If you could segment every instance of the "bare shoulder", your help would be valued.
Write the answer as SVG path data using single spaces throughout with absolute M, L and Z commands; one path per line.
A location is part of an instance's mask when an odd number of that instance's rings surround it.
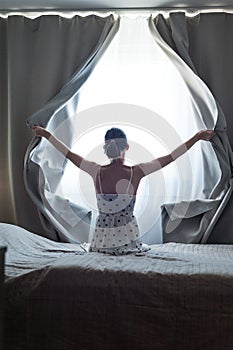
M 142 168 L 141 164 L 137 164 L 132 167 L 132 168 L 134 176 L 138 178 L 141 178 L 145 176 L 145 174 L 143 170 L 143 166 Z
M 88 160 L 83 158 L 81 163 L 80 165 L 80 169 L 81 169 L 86 172 L 90 174 L 93 178 L 95 178 L 97 173 L 101 167 L 101 165 L 95 162 L 91 161 Z

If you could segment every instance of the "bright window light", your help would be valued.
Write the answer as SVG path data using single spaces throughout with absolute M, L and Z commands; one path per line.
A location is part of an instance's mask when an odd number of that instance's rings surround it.
M 134 164 L 138 161 L 146 161 L 165 154 L 171 151 L 159 135 L 166 132 L 161 128 L 156 129 L 157 123 L 156 116 L 151 123 L 147 123 L 147 112 L 161 118 L 170 128 L 166 137 L 174 138 L 174 146 L 190 137 L 197 129 L 190 100 L 190 95 L 178 71 L 154 41 L 149 31 L 146 15 L 126 15 L 121 18 L 120 29 L 87 81 L 80 90 L 80 99 L 77 114 L 77 129 L 80 116 L 88 112 L 90 116 L 96 123 L 96 127 L 88 129 L 73 143 L 73 150 L 83 156 L 98 163 L 106 163 L 103 152 L 103 145 L 104 135 L 107 129 L 113 126 L 118 126 L 125 131 L 132 146 L 127 155 L 127 164 Z M 149 206 L 151 211 L 145 217 L 141 216 L 141 226 L 145 225 L 144 232 L 154 232 L 147 241 L 154 243 L 161 241 L 161 233 L 159 229 L 160 205 L 166 201 L 171 201 L 179 195 L 180 181 L 186 181 L 184 172 L 179 172 L 177 165 L 172 164 L 159 175 L 154 173 L 152 181 L 158 183 L 153 194 L 148 189 L 148 182 L 151 178 L 143 180 L 138 191 L 138 200 L 135 208 L 136 214 L 142 210 L 145 200 L 140 202 L 140 198 L 152 198 L 153 204 Z M 80 175 L 81 171 L 68 162 L 59 190 L 70 200 L 96 211 L 94 186 L 88 175 Z M 198 163 L 195 153 L 192 160 L 192 166 L 194 173 Z M 189 197 L 193 187 L 187 184 Z M 85 184 L 80 180 L 80 176 L 86 176 Z M 143 153 L 138 151 L 143 145 Z M 103 120 L 104 109 L 109 117 L 105 115 Z M 134 106 L 132 114 L 130 107 Z M 152 219 L 147 220 L 150 214 Z M 193 196 L 198 194 L 193 192 Z

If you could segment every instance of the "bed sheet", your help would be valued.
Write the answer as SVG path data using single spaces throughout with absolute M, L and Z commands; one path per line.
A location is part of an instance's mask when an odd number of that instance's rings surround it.
M 0 245 L 7 245 L 6 262 L 6 287 L 5 346 L 6 350 L 39 350 L 126 349 L 160 350 L 189 349 L 233 350 L 233 245 L 206 245 L 170 243 L 153 246 L 149 252 L 139 255 L 111 256 L 98 253 L 87 253 L 85 245 L 53 242 L 12 225 L 0 224 Z

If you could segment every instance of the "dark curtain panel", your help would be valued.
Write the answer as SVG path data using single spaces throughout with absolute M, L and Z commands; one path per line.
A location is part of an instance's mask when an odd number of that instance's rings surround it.
M 0 154 L 1 160 L 1 177 L 0 196 L 1 200 L 0 221 L 16 224 L 38 233 L 48 235 L 49 227 L 46 232 L 41 224 L 40 215 L 44 217 L 43 223 L 47 219 L 42 212 L 38 215 L 37 208 L 29 197 L 25 189 L 23 178 L 24 158 L 28 145 L 32 138 L 31 130 L 26 127 L 26 121 L 29 116 L 49 103 L 51 108 L 51 102 L 76 74 L 86 63 L 97 49 L 104 41 L 115 22 L 113 15 L 104 17 L 93 15 L 83 17 L 77 15 L 70 18 L 66 18 L 59 15 L 43 15 L 33 19 L 18 15 L 13 15 L 6 18 L 0 18 L 1 52 L 0 60 L 1 68 L 0 82 L 1 110 L 1 123 L 0 134 L 1 150 Z M 49 114 L 33 120 L 43 125 L 47 123 Z M 30 145 L 31 149 L 39 140 L 33 139 Z M 30 182 L 36 184 L 37 179 L 30 177 Z M 70 97 L 66 96 L 62 101 L 63 105 Z M 50 238 L 57 239 L 56 234 Z M 53 103 L 54 108 L 58 106 Z
M 28 148 L 25 158 L 25 164 L 24 179 L 26 188 L 32 199 L 37 206 L 45 231 L 57 236 L 59 240 L 79 243 L 88 242 L 91 222 L 91 211 L 67 200 L 63 194 L 61 194 L 58 188 L 67 162 L 63 155 L 45 141 L 40 142 L 40 138 L 34 138 Z M 119 20 L 115 20 L 114 15 L 103 18 L 96 16 L 89 16 L 85 17 L 85 25 L 80 27 L 79 50 L 80 65 L 71 78 L 63 87 L 58 94 L 27 120 L 28 125 L 38 124 L 46 127 L 62 141 L 71 148 L 74 135 L 75 126 L 78 122 L 77 106 L 79 98 L 79 89 L 89 76 L 100 58 L 105 51 L 118 29 L 119 24 Z
M 230 96 L 229 92 L 232 88 L 233 74 L 231 68 L 231 64 L 233 56 L 233 47 L 231 38 L 231 34 L 233 27 L 233 18 L 232 14 L 222 12 L 220 13 L 200 13 L 194 16 L 189 16 L 183 12 L 175 12 L 166 17 L 160 14 L 153 20 L 153 24 L 161 37 L 183 60 L 192 69 L 196 75 L 200 77 L 209 88 L 215 99 L 218 110 L 218 117 L 215 129 L 217 134 L 214 139 L 213 146 L 221 168 L 222 174 L 221 180 L 211 197 L 215 198 L 223 188 L 229 185 L 232 174 L 232 151 L 231 146 L 233 142 L 231 109 Z M 199 227 L 202 221 L 201 215 L 195 219 L 195 224 L 189 219 L 187 224 L 183 221 L 185 228 L 183 231 L 187 230 L 187 225 L 192 226 L 195 232 L 195 225 Z M 208 221 L 210 222 L 217 211 L 213 209 L 213 213 L 209 216 Z M 229 242 L 229 238 L 224 229 L 225 240 Z M 229 191 L 225 199 L 230 200 Z M 179 240 L 179 232 L 174 237 Z M 227 204 L 223 203 L 222 209 Z M 165 221 L 169 221 L 167 215 Z M 173 239 L 171 234 L 169 239 Z M 204 115 L 203 118 L 208 117 Z

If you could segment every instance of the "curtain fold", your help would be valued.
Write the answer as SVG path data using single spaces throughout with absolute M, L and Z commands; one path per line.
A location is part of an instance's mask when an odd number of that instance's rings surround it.
M 91 211 L 76 204 L 72 203 L 63 196 L 56 192 L 63 175 L 66 163 L 64 156 L 45 140 L 42 140 L 35 148 L 33 144 L 29 145 L 25 158 L 24 182 L 27 190 L 39 210 L 48 220 L 42 221 L 46 230 L 55 231 L 60 240 L 79 243 L 88 241 L 91 223 Z M 58 94 L 44 106 L 27 120 L 27 124 L 30 126 L 34 124 L 45 126 L 55 135 L 68 146 L 72 147 L 73 133 L 75 128 L 73 123 L 78 122 L 77 108 L 79 97 L 79 89 L 87 79 L 114 36 L 117 31 L 120 23 L 112 15 L 105 19 L 104 25 L 99 28 L 99 18 L 90 21 L 89 26 L 81 28 L 81 36 L 82 34 L 79 56 L 83 61 L 71 78 L 64 86 Z M 35 176 L 38 180 L 36 187 L 34 181 Z
M 213 199 L 214 206 L 200 213 L 195 210 L 197 202 L 186 203 L 186 211 L 183 216 L 183 220 L 179 217 L 179 222 L 174 225 L 174 219 L 171 215 L 171 209 L 175 207 L 178 209 L 176 204 L 165 205 L 162 208 L 164 242 L 172 241 L 192 243 L 202 242 L 206 242 L 208 238 L 205 233 L 219 207 L 223 207 L 226 205 L 225 201 L 229 200 L 229 196 L 224 195 L 231 184 L 233 158 L 231 148 L 226 131 L 226 119 L 222 109 L 218 101 L 218 95 L 215 90 L 214 97 L 208 88 L 208 85 L 211 89 L 211 84 L 205 73 L 213 78 L 217 74 L 216 67 L 212 62 L 216 60 L 212 47 L 216 40 L 215 34 L 210 35 L 213 26 L 216 32 L 223 29 L 218 27 L 216 24 L 221 17 L 222 25 L 226 23 L 226 17 L 224 13 L 216 15 L 214 14 L 199 14 L 193 17 L 187 17 L 184 12 L 179 12 L 175 13 L 170 13 L 167 19 L 161 14 L 154 18 L 150 18 L 149 23 L 150 29 L 158 44 L 161 46 L 180 72 L 192 96 L 194 105 L 206 128 L 214 128 L 216 132 L 212 144 L 221 169 L 221 178 L 207 198 Z M 207 152 L 204 152 L 205 163 L 206 185 L 210 187 L 209 178 L 211 173 L 210 160 Z M 218 56 L 222 55 L 221 48 L 222 42 L 218 42 L 219 52 Z M 192 215 L 187 217 L 187 213 L 191 209 Z M 190 69 L 194 73 L 190 75 Z M 217 199 L 221 200 L 220 205 Z M 205 26 L 200 26 L 201 22 Z M 210 235 L 210 229 L 207 234 Z
M 118 26 L 118 22 L 113 15 L 98 16 L 93 14 L 86 16 L 76 15 L 70 18 L 66 18 L 59 15 L 49 15 L 45 14 L 33 19 L 19 15 L 14 15 L 4 18 L 0 18 L 1 52 L 0 61 L 2 74 L 0 76 L 1 116 L 4 128 L 0 128 L 1 156 L 1 182 L 0 190 L 1 202 L 1 221 L 20 225 L 34 232 L 45 235 L 49 232 L 50 238 L 59 239 L 58 232 L 49 226 L 49 218 L 46 212 L 38 212 L 37 205 L 41 199 L 36 188 L 41 178 L 40 168 L 26 157 L 24 162 L 24 155 L 29 156 L 33 148 L 39 144 L 39 139 L 32 137 L 31 130 L 25 126 L 26 121 L 33 112 L 33 122 L 42 125 L 46 125 L 52 112 L 60 108 L 60 113 L 65 118 L 71 107 L 65 107 L 72 94 L 71 83 L 75 78 L 77 71 L 82 71 L 80 85 L 84 82 L 98 58 L 107 46 Z M 63 99 L 58 102 L 57 97 L 63 89 Z M 67 125 L 67 140 L 72 132 Z M 78 98 L 73 101 L 72 109 L 77 104 Z M 85 68 L 89 61 L 89 71 Z M 49 109 L 45 112 L 45 104 Z M 56 120 L 51 124 L 57 124 Z M 26 191 L 24 181 L 26 181 Z M 87 214 L 87 218 L 91 215 Z

